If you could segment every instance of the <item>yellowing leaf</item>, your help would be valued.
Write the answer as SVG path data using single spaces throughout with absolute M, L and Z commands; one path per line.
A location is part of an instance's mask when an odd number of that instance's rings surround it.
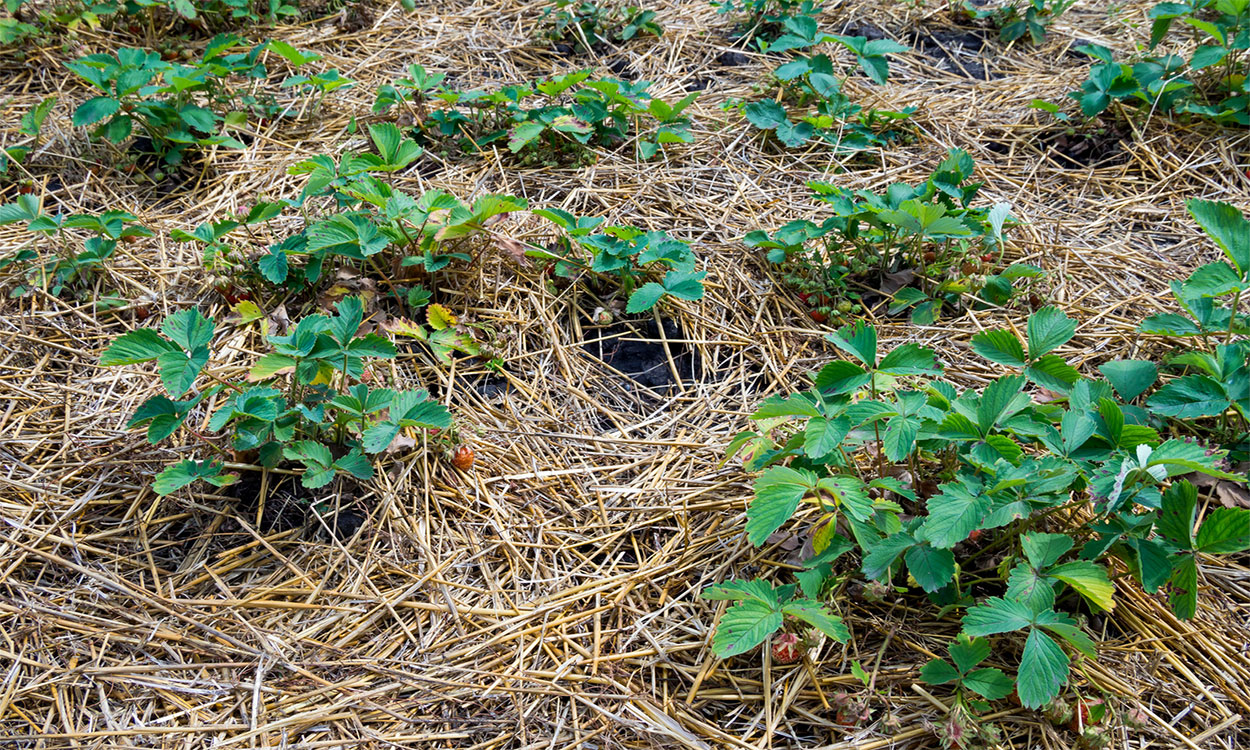
M 447 307 L 439 304 L 430 304 L 427 310 L 427 320 L 430 327 L 437 331 L 446 329 L 456 325 L 457 319 Z
M 384 330 L 394 334 L 405 336 L 422 340 L 426 340 L 428 336 L 425 328 L 405 318 L 393 318 L 383 325 Z
M 824 552 L 829 546 L 831 541 L 836 534 L 835 514 L 830 513 L 823 517 L 819 523 L 819 526 L 813 536 L 813 551 L 817 554 Z
M 275 353 L 270 353 L 261 357 L 248 373 L 247 380 L 254 381 L 265 380 L 280 374 L 285 374 L 294 370 L 295 361 L 291 356 Z
M 231 310 L 240 317 L 237 325 L 245 325 L 254 321 L 264 318 L 265 314 L 254 301 L 244 300 L 237 303 Z
M 312 385 L 331 384 L 333 375 L 335 371 L 333 367 L 324 363 L 319 369 L 316 377 L 311 382 Z
M 1050 569 L 1046 574 L 1066 583 L 1087 599 L 1105 611 L 1111 611 L 1114 606 L 1114 585 L 1108 578 L 1105 569 L 1091 562 L 1078 560 L 1063 564 Z

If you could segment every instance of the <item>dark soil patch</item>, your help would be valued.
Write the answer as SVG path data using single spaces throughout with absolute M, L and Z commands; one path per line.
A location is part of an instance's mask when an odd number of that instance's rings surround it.
M 484 400 L 491 400 L 500 396 L 510 393 L 512 389 L 509 381 L 505 378 L 498 376 L 487 374 L 476 380 L 470 387 L 480 395 Z
M 1010 145 L 999 141 L 988 141 L 983 144 L 988 150 L 994 153 L 1002 155 L 1006 155 L 1010 153 L 1011 149 Z
M 852 21 L 844 25 L 840 34 L 846 36 L 860 36 L 870 41 L 888 38 L 883 30 L 875 25 L 865 22 Z
M 588 329 L 587 336 L 590 340 L 582 345 L 584 350 L 641 385 L 651 388 L 666 388 L 676 383 L 663 340 L 668 340 L 668 348 L 678 375 L 682 381 L 691 380 L 699 369 L 698 355 L 681 341 L 685 336 L 674 320 L 663 320 L 664 339 L 659 336 L 660 330 L 654 320 L 634 321 L 627 320 L 609 326 Z
M 258 530 L 267 534 L 299 529 L 309 525 L 317 534 L 324 537 L 327 531 L 340 540 L 350 539 L 365 522 L 367 515 L 353 500 L 354 493 L 349 489 L 343 490 L 337 502 L 330 496 L 335 484 L 316 490 L 305 489 L 298 476 L 271 473 Z M 239 499 L 238 510 L 240 518 L 250 525 L 255 523 L 257 507 L 261 500 L 262 476 L 260 472 L 246 472 L 233 487 L 235 496 Z
M 562 42 L 552 43 L 550 50 L 555 55 L 569 60 L 573 60 L 587 56 L 602 57 L 613 49 L 609 44 L 599 41 L 592 42 L 589 49 L 578 41 L 574 43 Z
M 615 58 L 607 63 L 606 67 L 615 75 L 622 80 L 635 81 L 638 77 L 638 73 L 630 62 L 623 58 Z
M 683 85 L 684 91 L 688 92 L 703 91 L 709 88 L 712 82 L 710 78 L 701 77 L 697 77 Z
M 1117 166 L 1127 162 L 1130 156 L 1123 146 L 1123 134 L 1112 128 L 1100 133 L 1070 133 L 1065 130 L 1053 131 L 1042 135 L 1039 139 L 1039 145 L 1054 163 L 1067 168 L 1081 168 Z
M 727 50 L 720 53 L 715 59 L 716 64 L 723 67 L 735 67 L 745 65 L 753 62 L 751 57 L 735 50 Z
M 309 508 L 315 500 L 311 491 L 303 487 L 298 478 L 288 475 L 271 473 L 260 522 L 260 531 L 267 533 L 286 531 L 304 526 L 308 518 Z M 261 501 L 262 477 L 260 472 L 244 472 L 241 478 L 233 487 L 235 496 L 239 499 L 239 513 L 248 524 L 255 523 L 256 511 Z
M 990 69 L 990 63 L 995 55 L 987 48 L 989 44 L 984 31 L 978 29 L 968 30 L 953 29 L 936 31 L 920 30 L 911 43 L 916 50 L 937 62 L 938 67 L 971 79 L 983 81 L 1002 78 L 1002 74 Z
M 309 521 L 316 525 L 320 534 L 328 533 L 335 538 L 341 541 L 345 541 L 351 539 L 365 523 L 367 516 L 361 509 L 349 505 L 336 510 L 332 508 L 325 511 L 321 514 L 321 522 L 310 517 Z M 323 521 L 326 526 L 321 526 Z

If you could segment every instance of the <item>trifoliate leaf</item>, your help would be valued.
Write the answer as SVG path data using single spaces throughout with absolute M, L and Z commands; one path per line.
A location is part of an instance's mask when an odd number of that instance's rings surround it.
M 202 478 L 219 487 L 233 482 L 238 476 L 222 474 L 223 463 L 213 461 L 196 461 L 187 459 L 169 466 L 160 473 L 153 482 L 153 489 L 159 495 L 164 496 L 189 485 Z

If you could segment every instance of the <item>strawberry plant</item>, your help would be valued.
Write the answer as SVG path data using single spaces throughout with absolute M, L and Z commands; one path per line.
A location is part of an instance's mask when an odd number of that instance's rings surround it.
M 1250 223 L 1234 205 L 1194 199 L 1188 202 L 1189 213 L 1227 258 L 1227 262 L 1213 262 L 1196 269 L 1186 281 L 1173 281 L 1170 289 L 1182 312 L 1149 316 L 1138 328 L 1142 333 L 1202 341 L 1204 350 L 1185 351 L 1168 359 L 1167 368 L 1185 373 L 1159 388 L 1145 402 L 1145 407 L 1152 412 L 1179 419 L 1218 418 L 1219 424 L 1214 434 L 1219 442 L 1232 446 L 1239 461 L 1250 456 L 1250 371 L 1246 370 L 1249 345 L 1244 337 L 1250 334 L 1250 317 L 1240 312 L 1242 297 L 1250 288 Z M 1157 371 L 1149 362 L 1126 360 L 1105 364 L 1105 373 L 1128 400 L 1154 384 Z
M 11 164 L 22 164 L 31 151 L 37 148 L 41 131 L 46 118 L 57 101 L 57 97 L 53 96 L 44 99 L 25 113 L 20 120 L 18 132 L 29 139 L 18 145 L 10 146 L 0 149 L 0 178 L 8 177 Z
M 26 221 L 26 230 L 35 236 L 31 244 L 20 248 L 11 255 L 0 260 L 0 269 L 11 268 L 23 271 L 28 283 L 58 297 L 67 288 L 84 289 L 90 286 L 95 274 L 115 252 L 119 242 L 128 242 L 140 237 L 152 236 L 152 232 L 137 223 L 137 217 L 125 211 L 107 211 L 100 214 L 44 214 L 37 195 L 21 195 L 16 202 L 0 207 L 0 226 Z M 52 257 L 44 257 L 41 238 L 51 238 Z M 80 243 L 69 230 L 79 230 L 90 235 Z M 29 290 L 20 285 L 12 294 L 19 295 Z
M 271 468 L 286 460 L 303 465 L 302 484 L 309 488 L 322 487 L 341 474 L 365 481 L 373 476 L 373 457 L 386 452 L 401 432 L 412 429 L 451 430 L 451 413 L 424 390 L 406 391 L 372 387 L 363 381 L 366 371 L 371 372 L 370 383 L 383 382 L 387 370 L 371 367 L 374 361 L 395 358 L 395 344 L 377 333 L 358 334 L 365 317 L 361 298 L 347 297 L 338 303 L 334 315 L 314 314 L 297 321 L 287 335 L 270 334 L 267 338 L 273 350 L 257 359 L 245 383 L 230 382 L 207 369 L 212 357 L 210 347 L 216 335 L 216 323 L 193 309 L 172 314 L 159 329 L 140 328 L 117 337 L 101 356 L 101 365 L 118 366 L 155 361 L 167 395 L 151 396 L 139 406 L 126 427 L 144 427 L 152 445 L 174 436 L 198 406 L 206 401 L 218 404 L 208 421 L 208 431 L 224 433 L 219 439 L 201 437 L 217 458 L 181 460 L 164 469 L 152 484 L 161 496 L 203 480 L 220 487 L 235 481 L 236 476 L 225 473 L 224 460 L 251 455 L 263 466 Z M 196 391 L 205 376 L 212 384 Z M 226 442 L 233 454 L 217 443 Z M 173 400 L 193 391 L 189 398 Z
M 442 84 L 445 79 L 445 74 L 427 71 L 422 65 L 413 62 L 408 69 L 408 76 L 395 80 L 393 84 L 384 84 L 378 87 L 372 109 L 374 113 L 383 113 L 400 103 L 409 104 L 415 120 L 419 123 L 423 123 L 429 113 L 429 105 L 435 94 L 443 91 Z
M 555 239 L 544 248 L 530 247 L 525 254 L 546 260 L 556 275 L 562 278 L 576 278 L 586 274 L 615 279 L 623 296 L 627 297 L 626 312 L 632 314 L 648 311 L 664 298 L 669 296 L 692 301 L 701 299 L 704 293 L 703 282 L 707 272 L 696 271 L 697 259 L 688 243 L 675 239 L 661 231 L 645 232 L 633 226 L 601 226 L 604 219 L 596 217 L 577 217 L 560 209 L 537 209 L 532 212 L 550 221 L 563 231 L 563 235 Z M 664 275 L 656 281 L 646 281 L 651 269 L 664 270 Z
M 1250 223 L 1237 208 L 1227 203 L 1191 199 L 1187 204 L 1190 215 L 1227 258 L 1227 262 L 1214 262 L 1198 268 L 1187 280 L 1170 282 L 1171 291 L 1184 314 L 1169 313 L 1152 316 L 1143 321 L 1139 329 L 1142 333 L 1180 337 L 1199 337 L 1207 344 L 1213 338 L 1221 337 L 1230 344 L 1235 336 L 1250 335 L 1250 316 L 1240 313 L 1240 302 L 1250 287 Z M 1231 295 L 1232 299 L 1227 305 L 1220 302 Z
M 722 14 L 738 14 L 737 32 L 740 37 L 763 47 L 784 34 L 786 22 L 795 19 L 809 19 L 814 22 L 821 9 L 822 0 L 710 0 L 710 4 Z
M 298 162 L 289 173 L 308 176 L 299 198 L 258 204 L 245 216 L 203 224 L 190 232 L 175 229 L 174 239 L 203 245 L 205 264 L 218 275 L 249 285 L 265 282 L 299 288 L 315 286 L 342 265 L 375 272 L 388 279 L 378 262 L 383 259 L 402 267 L 417 266 L 434 273 L 456 260 L 467 261 L 472 257 L 460 249 L 472 235 L 488 233 L 487 223 L 526 206 L 524 202 L 511 196 L 485 195 L 469 206 L 444 191 L 430 190 L 415 198 L 383 182 L 376 175 L 400 171 L 412 165 L 424 151 L 393 124 L 383 123 L 368 127 L 375 152 L 348 151 L 338 158 L 323 154 Z M 260 243 L 249 228 L 277 217 L 286 208 L 299 209 L 305 220 L 303 229 L 268 245 L 263 252 L 253 250 Z M 246 243 L 236 240 L 240 228 L 247 233 Z
M 1027 34 L 1033 44 L 1041 44 L 1044 40 L 1049 26 L 1073 5 L 1076 0 L 1012 0 L 1002 5 L 990 8 L 980 7 L 965 0 L 964 9 L 969 16 L 976 19 L 989 19 L 999 30 L 1000 39 L 1005 42 L 1013 42 L 1022 38 Z
M 5 0 L 3 4 L 4 10 L 11 15 L 0 17 L 0 45 L 8 47 L 21 45 L 36 42 L 47 35 L 40 23 L 31 23 L 23 19 L 19 13 L 25 0 Z
M 927 684 L 936 686 L 951 685 L 955 690 L 955 700 L 945 722 L 937 729 L 944 747 L 966 748 L 979 741 L 993 746 L 1000 738 L 999 728 L 976 718 L 975 714 L 989 710 L 989 702 L 1007 697 L 1014 691 L 1014 680 L 997 668 L 978 666 L 991 655 L 991 646 L 987 638 L 973 639 L 962 633 L 948 648 L 950 662 L 936 657 L 920 669 L 920 679 Z
M 607 78 L 591 79 L 591 72 L 586 70 L 506 87 L 494 92 L 447 90 L 422 69 L 411 71 L 413 76 L 379 90 L 374 110 L 385 110 L 399 101 L 412 101 L 417 108 L 419 137 L 428 144 L 437 143 L 446 152 L 448 143 L 463 151 L 474 151 L 501 142 L 527 166 L 556 166 L 569 162 L 588 164 L 595 158 L 593 147 L 614 148 L 633 139 L 637 158 L 649 160 L 669 144 L 691 142 L 690 121 L 683 111 L 697 98 L 697 91 L 672 104 L 650 97 L 648 81 L 628 82 Z M 426 112 L 425 103 L 434 98 L 449 106 Z M 537 97 L 546 101 L 541 106 L 523 106 Z M 645 120 L 654 124 L 644 127 Z
M 839 153 L 851 153 L 885 145 L 905 135 L 898 125 L 916 111 L 913 106 L 898 112 L 875 110 L 865 111 L 842 92 L 844 81 L 836 76 L 832 60 L 827 54 L 820 53 L 794 59 L 779 66 L 772 72 L 770 82 L 755 87 L 756 92 L 769 95 L 755 102 L 731 102 L 725 106 L 738 108 L 753 126 L 771 134 L 787 148 L 800 148 L 813 141 L 824 143 Z M 907 51 L 907 47 L 886 39 L 874 40 L 821 33 L 814 18 L 802 15 L 784 20 L 785 34 L 770 43 L 760 43 L 769 53 L 804 49 L 829 41 L 840 43 L 855 53 L 860 66 L 875 83 L 883 84 L 888 76 L 888 61 L 886 55 Z
M 1167 429 L 1193 429 L 1197 424 L 1153 408 L 1151 396 L 1143 409 L 1115 400 L 1117 391 L 1140 397 L 1154 382 L 1128 384 L 1121 367 L 1111 382 L 1086 378 L 1053 352 L 1073 337 L 1077 324 L 1055 308 L 1043 308 L 1029 318 L 1025 341 L 1008 331 L 986 331 L 973 338 L 973 350 L 1020 373 L 1002 373 L 983 388 L 960 390 L 936 378 L 942 372 L 931 351 L 911 343 L 881 354 L 875 329 L 862 323 L 840 329 L 828 340 L 850 358 L 825 364 L 806 391 L 767 398 L 751 417 L 757 428 L 738 434 L 728 451 L 744 455 L 746 468 L 760 472 L 747 513 L 746 536 L 758 547 L 797 515 L 809 526 L 814 553 L 797 576 L 805 597 L 821 602 L 839 578 L 835 562 L 857 549 L 864 577 L 887 584 L 903 574 L 945 612 L 963 607 L 963 633 L 971 639 L 1014 634 L 1023 639 L 1015 687 L 1023 704 L 1036 709 L 1053 699 L 1067 680 L 1071 650 L 1092 658 L 1094 643 L 1066 608 L 1078 602 L 1095 611 L 1110 611 L 1116 602 L 1104 561 L 1117 557 L 1148 593 L 1168 585 L 1173 610 L 1184 619 L 1195 614 L 1197 553 L 1220 554 L 1250 549 L 1250 509 L 1220 509 L 1208 514 L 1196 530 L 1196 490 L 1183 476 L 1195 472 L 1230 481 L 1247 481 L 1225 469 L 1227 449 L 1166 437 Z M 729 634 L 712 638 L 718 656 L 744 652 L 744 612 L 735 612 Z M 1005 551 L 1002 562 L 987 568 L 968 548 L 990 543 Z M 998 584 L 1000 593 L 974 600 L 966 590 L 965 577 Z M 1092 516 L 1078 528 L 1056 530 L 1053 521 L 1081 508 Z M 756 604 L 749 612 L 760 630 L 771 631 L 777 618 Z M 1059 396 L 1040 403 L 1027 391 L 1030 382 Z M 949 668 L 930 666 L 931 677 L 951 676 Z M 998 539 L 972 541 L 972 536 L 998 530 Z M 724 586 L 711 589 L 713 598 L 723 598 Z M 962 680 L 972 661 L 957 668 Z
M 861 295 L 851 287 L 884 287 L 889 281 L 897 284 L 890 310 L 893 314 L 910 309 L 913 323 L 931 325 L 947 305 L 957 310 L 970 305 L 1005 305 L 1031 292 L 1031 282 L 1043 274 L 1039 268 L 1017 263 L 993 274 L 992 267 L 1002 254 L 1004 229 L 1010 225 L 1009 206 L 1003 202 L 986 209 L 972 206 L 982 184 L 969 182 L 975 165 L 965 151 L 953 150 L 928 180 L 916 186 L 893 184 L 883 194 L 864 190 L 851 191 L 828 183 L 810 182 L 816 198 L 832 207 L 833 214 L 818 224 L 809 220 L 796 220 L 771 233 L 756 230 L 743 237 L 748 246 L 765 250 L 767 261 L 778 266 L 784 283 L 821 304 L 814 306 L 837 322 L 856 310 Z
M 655 12 L 632 6 L 601 6 L 592 0 L 554 0 L 551 5 L 545 8 L 538 21 L 538 37 L 549 42 L 570 44 L 577 51 L 588 51 L 613 42 L 625 42 L 641 34 L 658 37 L 663 35 L 663 28 L 654 20 Z
M 156 53 L 135 49 L 121 49 L 114 54 L 92 54 L 65 65 L 97 89 L 100 94 L 80 104 L 73 113 L 73 125 L 92 128 L 92 136 L 119 145 L 137 130 L 150 139 L 157 154 L 170 166 L 180 163 L 187 148 L 220 145 L 235 148 L 244 147 L 238 140 L 221 132 L 223 117 L 213 109 L 223 109 L 233 102 L 233 90 L 228 81 L 231 76 L 263 78 L 266 70 L 257 60 L 265 45 L 259 45 L 244 53 L 228 52 L 239 43 L 236 37 L 219 36 L 210 43 L 198 64 L 190 66 L 165 62 Z
M 1245 51 L 1250 45 L 1250 3 L 1245 0 L 1192 0 L 1188 2 L 1164 2 L 1153 7 L 1148 14 L 1152 21 L 1149 48 L 1152 52 L 1164 39 L 1175 22 L 1179 21 L 1192 29 L 1199 42 L 1188 60 L 1176 54 L 1150 54 L 1133 63 L 1117 62 L 1112 51 L 1100 45 L 1090 44 L 1077 48 L 1096 60 L 1080 89 L 1069 94 L 1088 118 L 1096 117 L 1118 102 L 1150 115 L 1156 112 L 1209 118 L 1218 123 L 1250 125 L 1250 94 L 1247 90 Z
M 804 623 L 843 644 L 851 637 L 841 618 L 819 602 L 798 596 L 795 584 L 776 587 L 764 580 L 732 581 L 708 587 L 703 593 L 704 599 L 737 602 L 726 610 L 713 637 L 712 648 L 721 659 L 744 653 L 756 647 L 782 628 L 787 621 Z M 797 648 L 798 636 L 783 633 L 779 637 L 787 646 L 778 659 L 786 663 L 796 660 L 788 657 L 788 650 Z
M 977 667 L 991 655 L 990 642 L 984 638 L 973 639 L 961 634 L 949 647 L 950 662 L 936 658 L 925 664 L 920 671 L 921 680 L 928 684 L 937 686 L 950 684 L 955 688 L 958 701 L 963 704 L 970 693 L 989 701 L 997 700 L 1008 696 L 1015 688 L 1011 678 L 999 669 L 991 667 Z M 989 705 L 973 698 L 974 706 L 982 710 Z

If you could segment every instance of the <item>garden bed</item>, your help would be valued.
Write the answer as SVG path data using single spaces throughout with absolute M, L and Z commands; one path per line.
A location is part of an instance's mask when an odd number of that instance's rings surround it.
M 780 150 L 723 103 L 756 96 L 750 88 L 778 63 L 729 40 L 735 24 L 701 0 L 649 2 L 666 31 L 571 57 L 532 37 L 533 3 L 370 4 L 367 13 L 252 31 L 318 53 L 357 84 L 334 90 L 292 136 L 279 124 L 256 131 L 243 150 L 208 147 L 180 167 L 173 187 L 132 182 L 106 167 L 117 155 L 70 124 L 72 109 L 92 94 L 63 70 L 61 60 L 135 43 L 120 31 L 80 29 L 73 55 L 45 45 L 20 62 L 0 50 L 5 138 L 16 138 L 21 114 L 51 94 L 60 98 L 25 169 L 47 206 L 66 212 L 127 209 L 156 236 L 121 245 L 89 289 L 59 298 L 39 290 L 6 301 L 0 333 L 0 664 L 0 734 L 19 747 L 121 746 L 480 747 L 935 747 L 952 708 L 951 691 L 923 683 L 919 671 L 961 631 L 958 615 L 940 617 L 918 590 L 878 592 L 853 579 L 833 599 L 853 637 L 845 646 L 828 639 L 795 665 L 781 665 L 758 650 L 721 661 L 710 646 L 723 603 L 699 598 L 709 584 L 764 575 L 785 582 L 803 542 L 780 536 L 757 548 L 743 534 L 754 474 L 724 453 L 765 395 L 798 391 L 840 350 L 744 235 L 829 213 L 805 184 L 814 179 L 861 191 L 924 182 L 953 147 L 972 155 L 983 207 L 1006 201 L 1021 223 L 1006 236 L 1003 261 L 1041 267 L 1046 298 L 1079 324 L 1057 354 L 1088 375 L 1110 359 L 1160 357 L 1166 348 L 1136 328 L 1146 315 L 1177 311 L 1167 283 L 1222 257 L 1185 212 L 1187 197 L 1250 206 L 1245 129 L 1214 130 L 1156 118 L 1145 138 L 1114 129 L 1081 140 L 1028 106 L 1034 98 L 1058 102 L 1084 78 L 1089 59 L 1065 54 L 1078 37 L 1126 50 L 1146 31 L 1127 32 L 1117 18 L 1142 20 L 1149 4 L 1131 3 L 1110 19 L 1105 8 L 1077 4 L 1038 46 L 1001 43 L 992 29 L 951 32 L 944 8 L 854 1 L 824 12 L 828 29 L 931 29 L 894 37 L 918 49 L 893 57 L 887 85 L 852 77 L 845 90 L 883 111 L 915 106 L 916 139 L 847 158 L 816 145 Z M 194 306 L 219 324 L 213 373 L 241 381 L 266 344 L 260 321 L 241 323 L 204 270 L 202 248 L 169 237 L 269 200 L 299 196 L 307 178 L 287 171 L 304 158 L 368 146 L 367 124 L 404 117 L 371 113 L 375 92 L 415 63 L 456 76 L 457 89 L 488 89 L 599 64 L 645 81 L 668 103 L 699 90 L 689 109 L 693 142 L 668 144 L 650 161 L 637 161 L 632 141 L 576 167 L 518 169 L 504 143 L 386 174 L 388 183 L 416 195 L 438 188 L 466 201 L 492 192 L 689 241 L 707 275 L 702 300 L 666 297 L 655 311 L 592 326 L 574 287 L 552 284 L 542 265 L 479 238 L 464 241 L 471 260 L 417 275 L 484 348 L 443 361 L 405 349 L 384 365 L 397 387 L 426 388 L 455 415 L 456 436 L 477 454 L 468 471 L 456 467 L 437 432 L 414 433 L 412 448 L 381 455 L 374 479 L 317 493 L 324 527 L 290 477 L 273 472 L 262 500 L 255 482 L 156 496 L 149 483 L 191 440 L 153 446 L 126 425 L 139 403 L 162 390 L 154 367 L 100 367 L 100 355 L 115 337 Z M 1245 555 L 1203 560 L 1197 618 L 1175 618 L 1164 594 L 1146 594 L 1123 568 L 1113 567 L 1115 610 L 1081 616 L 1100 650 L 1074 668 L 1065 695 L 1112 705 L 1111 746 L 1246 747 L 1250 675 Z M 876 295 L 860 316 L 876 326 L 883 351 L 909 342 L 934 349 L 952 384 L 979 388 L 1001 372 L 972 353 L 969 340 L 989 328 L 1025 329 L 1029 308 L 966 307 L 924 327 L 888 313 Z M 1008 748 L 1076 747 L 1078 732 L 1004 699 L 983 713 Z M 256 299 L 272 326 L 280 303 L 293 319 L 332 308 L 311 295 Z M 525 240 L 538 231 L 518 210 L 490 226 Z M 987 664 L 1017 665 L 1022 642 L 1004 640 Z M 0 205 L 17 200 L 21 180 L 0 182 Z M 0 246 L 25 241 L 18 225 L 0 226 Z M 1203 487 L 1198 505 L 1219 502 L 1215 487 Z M 840 47 L 829 53 L 850 69 L 855 57 Z M 207 412 L 186 423 L 204 432 Z M 227 468 L 259 475 L 251 462 Z M 298 211 L 278 223 L 299 227 Z

